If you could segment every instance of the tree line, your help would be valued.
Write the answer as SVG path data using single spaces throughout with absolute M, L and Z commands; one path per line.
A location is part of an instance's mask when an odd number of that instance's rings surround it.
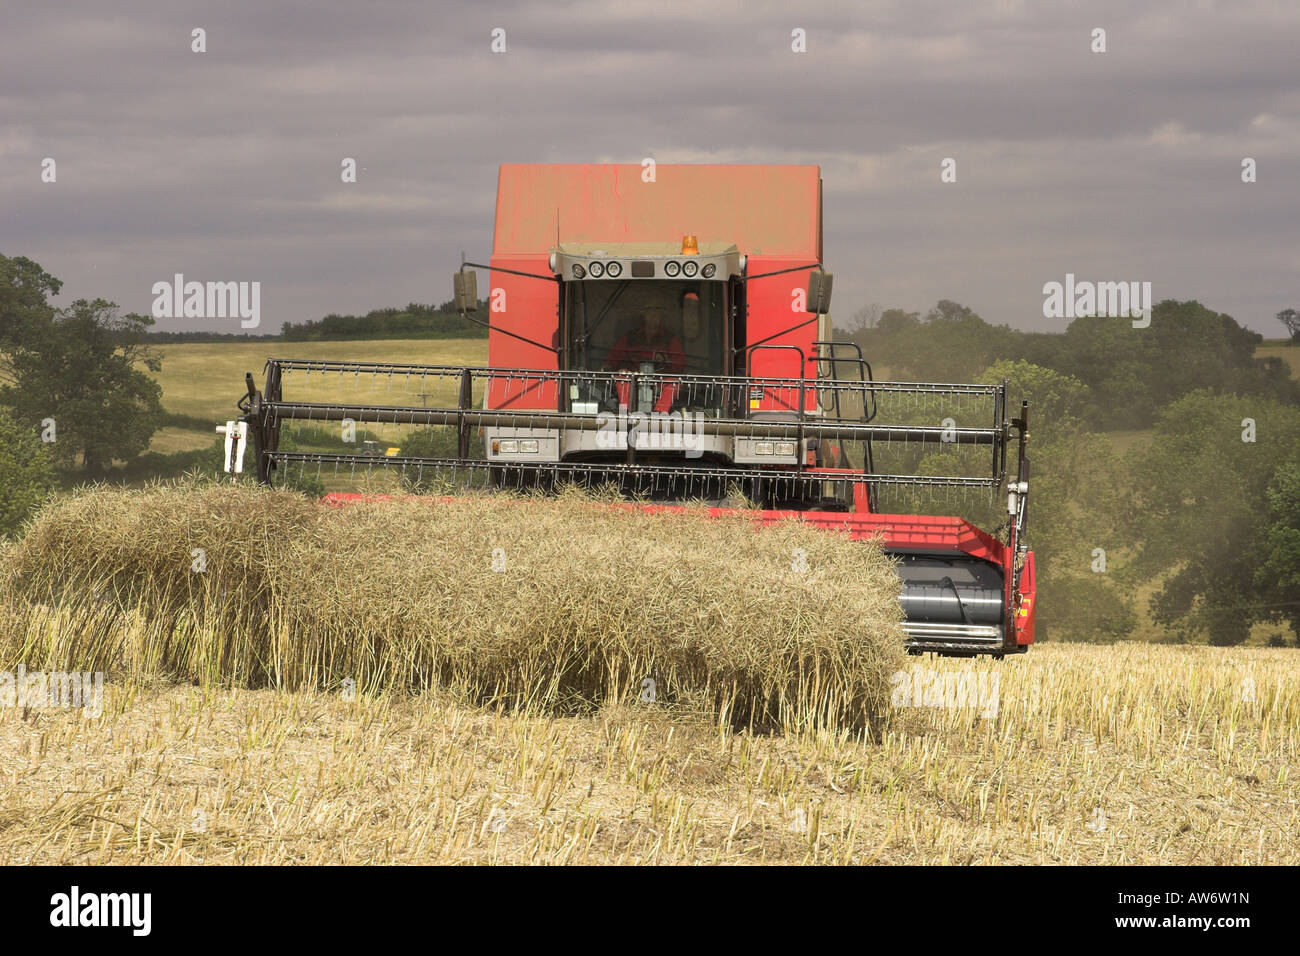
M 431 338 L 487 337 L 487 329 L 475 322 L 467 320 L 456 311 L 454 301 L 449 300 L 436 306 L 412 303 L 401 309 L 393 308 L 376 309 L 362 316 L 330 314 L 320 319 L 296 323 L 283 323 L 281 337 L 288 341 L 303 341 L 337 339 Z M 486 303 L 480 301 L 480 312 L 486 315 Z
M 376 309 L 360 316 L 331 313 L 319 319 L 283 323 L 280 332 L 260 335 L 210 331 L 171 331 L 149 330 L 142 333 L 140 340 L 155 344 L 210 343 L 260 341 L 319 341 L 326 340 L 406 338 L 422 339 L 486 337 L 487 331 L 481 324 L 464 319 L 456 310 L 452 299 L 437 305 L 411 303 L 403 308 Z M 480 312 L 486 312 L 486 302 L 480 300 Z

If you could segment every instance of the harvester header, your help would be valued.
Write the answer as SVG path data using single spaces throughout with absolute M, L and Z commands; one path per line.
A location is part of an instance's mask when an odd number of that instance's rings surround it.
M 722 508 L 742 498 L 764 509 L 764 520 L 797 519 L 859 538 L 877 537 L 897 559 L 910 650 L 1001 656 L 1023 650 L 1033 641 L 1035 571 L 1024 537 L 1028 489 L 1027 406 L 1009 410 L 1006 384 L 880 382 L 857 344 L 835 337 L 830 324 L 831 275 L 823 269 L 821 179 L 814 166 L 510 165 L 500 168 L 493 250 L 489 263 L 462 262 L 453 277 L 454 298 L 465 318 L 488 328 L 487 366 L 398 364 L 275 358 L 268 361 L 262 390 L 248 376 L 241 420 L 226 431 L 235 443 L 245 425 L 259 479 L 270 484 L 282 469 L 312 469 L 330 479 L 376 468 L 396 474 L 413 487 L 551 488 L 561 483 L 615 484 L 630 495 L 660 503 L 702 499 Z M 283 424 L 321 429 L 365 423 L 397 430 L 396 453 L 281 442 Z M 987 533 L 963 518 L 923 514 L 916 497 L 996 506 L 1004 516 L 997 533 Z M 341 385 L 352 386 L 352 396 L 324 401 Z M 477 269 L 488 271 L 482 308 Z

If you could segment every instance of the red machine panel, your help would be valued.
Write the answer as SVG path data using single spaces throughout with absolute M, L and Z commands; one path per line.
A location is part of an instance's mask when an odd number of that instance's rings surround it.
M 488 320 L 493 328 L 489 335 L 489 365 L 493 368 L 554 370 L 558 368 L 557 354 L 551 350 L 559 347 L 559 285 L 554 281 L 513 274 L 519 272 L 545 276 L 549 274 L 549 251 L 527 256 L 494 256 L 485 297 L 488 303 Z M 504 375 L 493 379 L 489 392 L 489 408 L 531 408 L 555 410 L 557 406 L 557 387 L 555 382 L 532 382 Z
M 744 254 L 816 261 L 820 256 L 820 172 L 817 166 L 763 165 L 656 165 L 652 182 L 645 181 L 646 170 L 635 164 L 507 164 L 500 166 L 493 252 L 498 256 L 531 255 L 553 249 L 558 236 L 561 243 L 679 241 L 683 235 L 696 235 L 701 242 L 735 243 Z
M 559 346 L 559 289 L 554 282 L 499 271 L 505 269 L 550 276 L 549 253 L 565 243 L 679 243 L 684 235 L 695 235 L 703 246 L 734 246 L 749 259 L 746 273 L 753 275 L 819 262 L 821 221 L 819 168 L 814 166 L 726 165 L 657 165 L 651 178 L 641 165 L 565 164 L 507 164 L 500 167 L 492 265 L 487 296 L 493 326 L 546 345 Z M 758 342 L 797 324 L 801 327 L 779 336 L 753 353 L 749 375 L 798 378 L 812 373 L 810 362 L 817 324 L 801 307 L 808 273 L 801 271 L 754 281 L 747 288 L 746 343 Z M 489 337 L 489 364 L 495 368 L 557 368 L 555 354 L 494 330 Z M 491 407 L 556 408 L 553 388 L 501 379 L 490 390 Z M 798 390 L 768 390 L 756 399 L 753 409 L 788 410 L 799 405 Z M 815 408 L 816 396 L 810 388 L 804 398 L 805 408 Z

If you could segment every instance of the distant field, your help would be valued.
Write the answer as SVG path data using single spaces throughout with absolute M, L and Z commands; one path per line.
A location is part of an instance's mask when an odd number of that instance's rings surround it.
M 336 359 L 413 364 L 486 364 L 487 339 L 402 339 L 313 342 L 276 342 L 176 344 L 156 346 L 163 359 L 161 372 L 154 376 L 163 387 L 163 405 L 168 412 L 210 420 L 213 427 L 237 414 L 235 404 L 244 392 L 244 372 L 252 372 L 259 386 L 264 382 L 263 367 L 268 358 Z M 210 430 L 167 428 L 157 433 L 151 450 L 166 453 L 205 447 L 217 436 Z M 307 388 L 294 391 L 295 396 L 323 400 L 342 395 L 318 377 Z M 358 381 L 338 382 L 337 377 L 331 386 L 347 386 L 349 397 L 382 402 L 386 389 L 357 390 Z M 399 398 L 388 403 L 401 404 L 405 401 Z

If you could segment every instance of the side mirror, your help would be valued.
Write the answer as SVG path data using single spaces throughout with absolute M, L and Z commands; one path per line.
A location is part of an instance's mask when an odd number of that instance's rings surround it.
M 453 277 L 453 299 L 457 311 L 464 313 L 476 312 L 478 303 L 477 288 L 477 275 L 475 271 L 458 270 Z
M 821 271 L 814 271 L 809 274 L 805 311 L 809 313 L 822 314 L 827 314 L 830 310 L 833 277 L 832 273 Z

